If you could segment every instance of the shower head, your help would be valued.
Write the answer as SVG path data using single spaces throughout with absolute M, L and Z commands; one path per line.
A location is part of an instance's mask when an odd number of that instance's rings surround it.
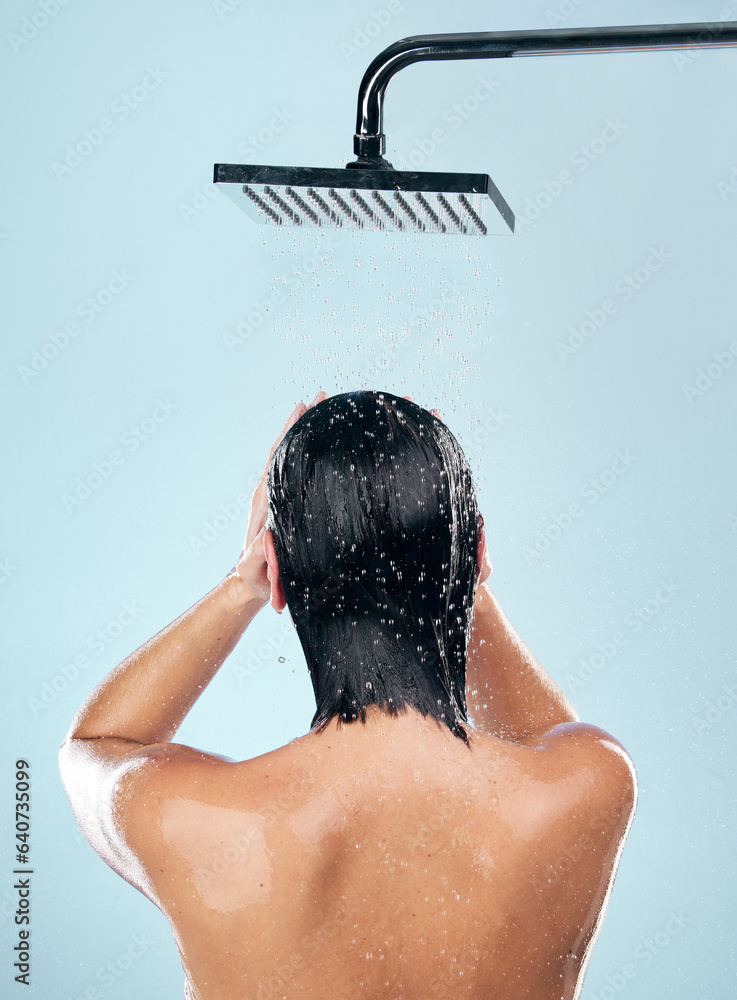
M 282 225 L 474 235 L 500 234 L 514 232 L 514 214 L 488 175 L 395 170 L 383 156 L 387 144 L 383 130 L 383 101 L 386 88 L 395 72 L 416 61 L 489 58 L 732 46 L 737 45 L 737 26 L 728 22 L 689 24 L 415 36 L 398 41 L 379 54 L 368 67 L 360 84 L 354 151 L 358 158 L 341 169 L 222 164 L 214 166 L 214 183 L 257 221 Z
M 514 214 L 488 175 L 422 172 L 366 167 L 341 169 L 218 164 L 213 178 L 233 201 L 259 222 L 270 222 L 278 225 L 421 232 L 473 235 L 500 234 L 514 230 Z

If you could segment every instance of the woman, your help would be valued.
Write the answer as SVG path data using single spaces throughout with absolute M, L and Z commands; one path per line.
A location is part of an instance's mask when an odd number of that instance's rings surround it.
M 635 770 L 622 746 L 597 727 L 581 724 L 568 700 L 519 639 L 487 583 L 491 568 L 471 475 L 460 446 L 436 414 L 388 393 L 354 392 L 297 405 L 277 441 L 252 499 L 245 545 L 237 566 L 210 593 L 111 672 L 80 709 L 60 752 L 62 777 L 82 830 L 102 859 L 158 906 L 170 922 L 185 971 L 187 994 L 197 1000 L 257 998 L 485 998 L 571 1000 L 580 994 L 584 972 L 599 930 L 636 802 Z M 278 613 L 288 607 L 305 653 L 318 707 L 309 733 L 250 761 L 234 761 L 170 742 L 185 716 L 258 613 L 269 601 Z

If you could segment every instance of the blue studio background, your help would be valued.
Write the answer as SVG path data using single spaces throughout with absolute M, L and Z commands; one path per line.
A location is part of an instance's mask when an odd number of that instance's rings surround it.
M 213 162 L 339 166 L 351 158 L 358 83 L 373 55 L 400 37 L 423 33 L 736 20 L 736 0 L 465 0 L 319 1 L 188 0 L 177 3 L 6 0 L 0 14 L 2 125 L 0 252 L 4 474 L 0 583 L 3 620 L 0 932 L 4 996 L 125 1000 L 181 997 L 183 975 L 167 924 L 157 909 L 103 865 L 79 834 L 57 773 L 57 750 L 82 700 L 107 671 L 216 584 L 237 559 L 246 525 L 245 505 L 274 438 L 297 399 L 364 386 L 405 394 L 441 412 L 466 449 L 475 471 L 492 548 L 494 590 L 525 640 L 570 696 L 581 717 L 612 732 L 630 751 L 639 772 L 642 796 L 583 992 L 584 1000 L 663 996 L 720 1000 L 734 995 L 734 763 L 737 675 L 733 624 L 737 522 L 735 467 L 737 198 L 736 53 L 734 49 L 419 64 L 405 69 L 389 84 L 385 106 L 388 158 L 398 167 L 489 173 L 517 215 L 516 235 L 481 239 L 280 231 L 256 225 L 210 184 Z M 177 740 L 240 759 L 263 753 L 307 731 L 315 705 L 296 636 L 267 608 L 182 726 Z M 33 978 L 30 990 L 13 982 L 12 799 L 15 758 L 29 759 L 33 776 Z

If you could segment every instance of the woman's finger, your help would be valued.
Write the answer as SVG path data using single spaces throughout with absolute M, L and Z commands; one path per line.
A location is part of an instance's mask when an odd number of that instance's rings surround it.
M 269 455 L 251 498 L 251 514 L 246 536 L 246 544 L 249 544 L 265 520 L 267 503 L 266 498 L 266 485 L 269 467 L 275 451 L 285 434 L 290 428 L 308 409 L 301 400 L 294 408 L 278 437 L 270 449 Z
M 289 429 L 311 408 L 328 397 L 324 390 L 320 390 L 307 407 L 302 401 L 298 402 L 286 422 L 279 436 L 270 450 L 269 459 L 267 463 L 267 469 L 274 452 Z
M 286 433 L 293 425 L 308 409 L 302 401 L 298 402 L 288 418 L 282 430 L 270 450 L 269 457 L 265 467 L 267 470 L 274 452 L 280 443 Z
M 267 513 L 267 485 L 268 471 L 275 451 L 287 432 L 309 409 L 301 400 L 295 406 L 288 418 L 281 432 L 271 448 L 261 475 L 252 495 L 244 551 L 248 548 L 265 525 Z M 320 390 L 311 403 L 310 408 L 327 396 L 324 390 Z
M 316 395 L 307 408 L 308 410 L 317 404 L 327 398 L 327 394 L 325 390 L 320 390 Z

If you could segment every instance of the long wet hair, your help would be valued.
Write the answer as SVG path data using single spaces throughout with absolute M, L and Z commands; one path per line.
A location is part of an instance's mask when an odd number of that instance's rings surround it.
M 478 511 L 471 471 L 459 443 L 444 424 L 421 406 L 386 392 L 360 391 L 335 395 L 315 405 L 291 427 L 276 450 L 268 474 L 269 520 L 287 603 L 306 657 L 317 705 L 311 728 L 321 731 L 336 714 L 345 722 L 366 721 L 366 706 L 377 703 L 394 716 L 410 706 L 448 726 L 467 745 L 466 657 L 476 584 Z

